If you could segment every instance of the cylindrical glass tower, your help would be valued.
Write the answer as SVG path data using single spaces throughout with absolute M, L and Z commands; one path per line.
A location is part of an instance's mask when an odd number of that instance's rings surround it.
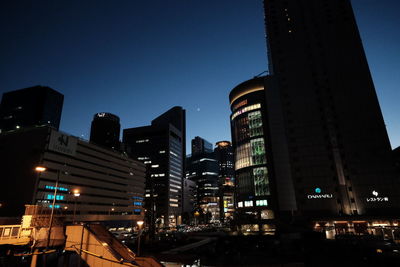
M 274 212 L 276 205 L 271 184 L 271 173 L 268 153 L 269 147 L 268 138 L 267 115 L 266 117 L 264 82 L 266 77 L 259 77 L 247 81 L 240 84 L 233 89 L 229 95 L 232 114 L 231 115 L 231 127 L 232 141 L 235 157 L 235 172 L 236 182 L 235 187 L 237 218 L 239 222 L 242 226 L 242 230 L 251 231 L 264 231 L 272 233 L 275 228 L 272 224 L 275 217 Z

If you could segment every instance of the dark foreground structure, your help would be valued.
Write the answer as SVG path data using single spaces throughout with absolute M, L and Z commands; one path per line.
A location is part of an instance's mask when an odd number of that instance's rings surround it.
M 49 87 L 43 86 L 35 86 L 8 92 L 3 94 L 0 106 L 0 133 L 3 132 L 12 131 L 28 127 L 47 125 L 57 129 L 59 128 L 63 104 L 64 96 L 60 93 Z

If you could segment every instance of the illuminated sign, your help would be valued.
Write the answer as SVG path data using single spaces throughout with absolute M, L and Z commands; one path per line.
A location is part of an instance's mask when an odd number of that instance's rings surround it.
M 247 99 L 246 99 L 242 101 L 237 104 L 233 107 L 234 110 L 238 109 L 238 108 L 243 106 L 247 104 Z
M 379 197 L 379 193 L 377 191 L 373 190 L 372 193 L 373 197 L 366 198 L 367 202 L 388 202 L 389 200 L 389 198 L 387 197 Z
M 307 195 L 307 198 L 310 199 L 329 199 L 333 198 L 333 194 L 320 194 L 322 193 L 322 189 L 318 187 L 314 189 L 314 192 L 317 194 L 311 194 Z

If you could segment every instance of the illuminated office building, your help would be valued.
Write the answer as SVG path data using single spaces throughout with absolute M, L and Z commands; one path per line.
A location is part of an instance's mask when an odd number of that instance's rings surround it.
M 55 205 L 56 215 L 66 215 L 66 221 L 107 222 L 118 225 L 130 226 L 133 221 L 143 220 L 144 216 L 143 204 L 145 175 L 145 165 L 128 157 L 123 153 L 119 153 L 109 150 L 46 126 L 42 127 L 25 128 L 18 131 L 3 133 L 0 137 L 0 162 L 2 162 L 2 185 L 0 189 L 1 216 L 15 217 L 24 215 L 25 204 L 36 204 L 51 208 L 57 179 L 59 179 Z M 47 168 L 42 172 L 35 172 L 35 167 L 39 166 Z M 74 196 L 75 191 L 79 191 L 79 196 Z
M 151 226 L 173 226 L 181 223 L 183 184 L 185 147 L 186 141 L 185 110 L 180 107 L 173 107 L 152 121 L 151 125 L 147 126 L 125 129 L 123 131 L 123 142 L 127 148 L 127 152 L 131 157 L 144 163 L 147 166 L 145 204 L 148 212 L 147 219 Z
M 231 122 L 232 144 L 235 157 L 235 189 L 237 216 L 238 220 L 243 224 L 249 224 L 253 223 L 250 230 L 263 231 L 268 231 L 274 229 L 273 220 L 275 219 L 276 201 L 276 195 L 274 191 L 273 177 L 271 167 L 271 161 L 269 152 L 270 146 L 268 135 L 267 118 L 265 102 L 264 77 L 258 77 L 242 83 L 237 86 L 231 91 L 229 96 L 232 114 L 230 115 Z
M 234 204 L 234 189 L 235 183 L 234 158 L 233 149 L 230 141 L 218 141 L 215 146 L 214 152 L 219 165 L 219 170 L 218 174 L 219 180 L 219 198 L 220 220 L 225 221 L 229 219 L 233 219 L 235 209 Z
M 195 182 L 197 186 L 195 204 L 195 209 L 202 212 L 205 222 L 216 221 L 220 219 L 219 202 L 219 165 L 214 152 L 213 153 L 211 143 L 199 137 L 194 138 L 191 143 L 201 144 L 198 146 L 192 146 L 192 155 L 188 156 L 186 160 L 186 178 Z M 208 148 L 211 144 L 211 149 Z

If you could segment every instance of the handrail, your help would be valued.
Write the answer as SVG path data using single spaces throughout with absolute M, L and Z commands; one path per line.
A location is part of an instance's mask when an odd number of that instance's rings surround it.
M 0 225 L 0 240 L 20 239 L 21 238 L 30 238 L 32 234 L 33 227 L 24 228 L 23 229 L 21 225 Z

